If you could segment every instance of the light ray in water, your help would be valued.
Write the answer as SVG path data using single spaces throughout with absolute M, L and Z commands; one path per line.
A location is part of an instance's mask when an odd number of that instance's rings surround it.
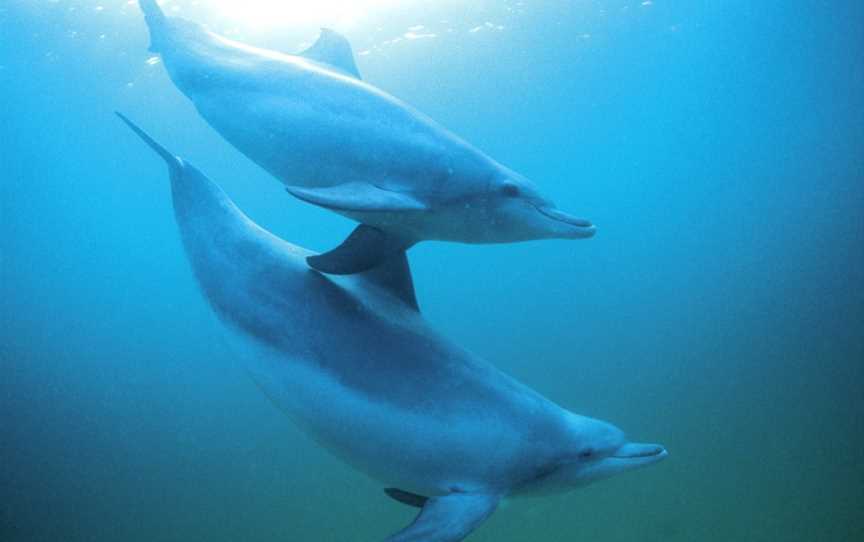
M 298 26 L 314 24 L 338 24 L 346 27 L 355 24 L 371 13 L 385 8 L 398 6 L 404 10 L 406 2 L 395 0 L 247 0 L 240 2 L 233 0 L 210 0 L 207 4 L 221 16 L 249 25 L 262 26 Z

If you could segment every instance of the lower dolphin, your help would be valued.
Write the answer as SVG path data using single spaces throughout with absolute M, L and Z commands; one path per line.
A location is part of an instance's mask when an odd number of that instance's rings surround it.
M 371 271 L 348 276 L 325 276 L 304 264 L 311 252 L 279 239 L 248 219 L 219 187 L 189 163 L 171 154 L 125 117 L 120 117 L 168 163 L 175 216 L 189 262 L 205 297 L 240 348 L 255 381 L 300 427 L 345 461 L 383 483 L 388 496 L 421 509 L 414 522 L 386 540 L 390 542 L 450 542 L 462 540 L 494 511 L 504 496 L 566 491 L 620 472 L 651 464 L 668 456 L 661 445 L 631 443 L 612 424 L 571 413 L 432 331 L 418 311 L 406 255 L 399 253 Z

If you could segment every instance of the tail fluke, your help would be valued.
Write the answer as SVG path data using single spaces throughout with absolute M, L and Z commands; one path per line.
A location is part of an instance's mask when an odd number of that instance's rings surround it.
M 166 18 L 164 13 L 156 0 L 139 0 L 139 4 L 141 9 L 144 13 L 147 20 L 148 24 L 163 24 Z
M 179 171 L 182 167 L 182 163 L 180 159 L 157 142 L 142 129 L 121 113 L 115 112 L 118 117 L 167 163 L 171 172 Z
M 167 26 L 167 18 L 156 0 L 139 0 L 140 7 L 145 16 L 145 20 L 147 24 L 150 34 L 150 45 L 149 50 L 156 53 L 160 52 Z

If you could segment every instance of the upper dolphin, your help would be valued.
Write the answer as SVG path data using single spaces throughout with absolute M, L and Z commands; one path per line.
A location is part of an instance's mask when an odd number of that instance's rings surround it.
M 601 421 L 571 413 L 434 332 L 418 312 L 405 252 L 398 252 L 373 270 L 349 276 L 327 276 L 309 268 L 303 260 L 312 253 L 279 239 L 248 219 L 219 187 L 189 163 L 174 156 L 127 120 L 130 126 L 169 164 L 175 216 L 189 262 L 207 301 L 220 318 L 258 385 L 303 429 L 345 461 L 382 482 L 393 499 L 422 508 L 415 522 L 387 540 L 391 542 L 453 542 L 461 540 L 494 511 L 501 497 L 568 490 L 623 471 L 655 463 L 667 455 L 662 445 L 628 443 L 620 429 Z
M 502 165 L 402 101 L 361 80 L 347 39 L 325 28 L 314 45 L 297 56 L 258 48 L 226 39 L 186 19 L 165 16 L 155 0 L 139 0 L 151 33 L 151 50 L 160 54 L 172 80 L 213 128 L 248 157 L 282 181 L 291 195 L 342 214 L 362 224 L 335 250 L 309 259 L 309 265 L 327 273 L 348 274 L 370 269 L 388 257 L 426 239 L 474 243 L 502 243 L 548 238 L 586 238 L 596 231 L 589 221 L 571 216 L 557 209 L 528 179 Z

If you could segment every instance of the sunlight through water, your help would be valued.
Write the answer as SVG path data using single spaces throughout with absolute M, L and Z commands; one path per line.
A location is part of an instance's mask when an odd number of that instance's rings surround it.
M 395 0 L 216 0 L 211 0 L 203 4 L 221 16 L 245 24 L 260 27 L 285 26 L 298 26 L 314 24 L 337 24 L 341 26 L 351 26 L 357 23 L 372 12 L 385 8 L 399 6 L 402 10 L 408 2 Z

